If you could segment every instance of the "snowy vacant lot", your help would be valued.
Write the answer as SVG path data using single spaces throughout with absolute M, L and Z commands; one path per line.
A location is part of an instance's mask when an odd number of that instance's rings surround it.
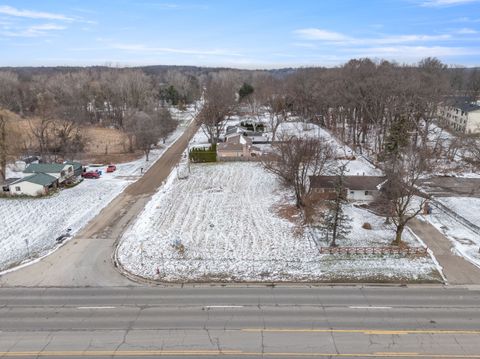
M 135 223 L 127 230 L 118 249 L 118 259 L 126 270 L 140 276 L 167 281 L 319 281 L 382 280 L 435 280 L 439 278 L 431 258 L 355 257 L 320 255 L 310 233 L 297 224 L 280 216 L 278 209 L 288 201 L 288 192 L 281 188 L 275 177 L 265 172 L 257 163 L 226 163 L 224 164 L 194 165 L 189 179 L 178 180 L 173 174 L 164 188 L 153 197 Z M 379 246 L 388 245 L 393 237 L 383 226 L 380 219 L 362 210 L 351 207 L 347 211 L 353 218 L 354 230 L 345 245 L 364 245 Z M 373 230 L 369 231 L 359 228 L 366 220 L 372 224 Z
M 49 197 L 37 198 L 0 198 L 0 246 L 2 250 L 0 254 L 0 272 L 26 261 L 42 256 L 55 249 L 58 245 L 56 238 L 63 234 L 70 228 L 73 235 L 80 230 L 131 183 L 141 177 L 141 167 L 144 172 L 158 159 L 168 146 L 173 142 L 183 133 L 188 122 L 191 118 L 191 108 L 189 112 L 185 112 L 183 118 L 181 114 L 175 114 L 180 121 L 180 126 L 168 139 L 165 144 L 156 149 L 152 150 L 149 163 L 143 158 L 136 161 L 117 165 L 117 171 L 113 173 L 106 173 L 106 167 L 90 168 L 104 171 L 101 179 L 87 179 L 71 189 L 64 189 Z M 10 173 L 11 176 L 20 177 L 23 173 Z

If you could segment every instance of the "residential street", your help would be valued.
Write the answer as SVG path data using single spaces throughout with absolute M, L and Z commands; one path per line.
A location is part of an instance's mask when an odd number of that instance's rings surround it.
M 139 180 L 132 184 L 128 188 L 106 207 L 80 233 L 55 252 L 38 262 L 25 268 L 7 274 L 0 277 L 0 286 L 115 286 L 136 285 L 116 271 L 112 263 L 112 255 L 117 241 L 127 226 L 142 210 L 156 190 L 168 176 L 179 161 L 190 139 L 198 129 L 194 120 L 185 132 Z
M 0 288 L 0 357 L 103 357 L 107 356 L 130 357 L 252 357 L 293 358 L 297 357 L 402 358 L 480 358 L 478 342 L 480 338 L 480 291 L 459 288 L 327 287 L 238 288 L 232 287 L 134 288 Z

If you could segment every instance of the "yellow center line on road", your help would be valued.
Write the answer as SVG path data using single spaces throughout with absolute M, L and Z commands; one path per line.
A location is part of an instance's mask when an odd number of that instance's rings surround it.
M 270 357 L 315 357 L 320 358 L 324 357 L 333 358 L 421 358 L 442 359 L 446 358 L 453 359 L 480 359 L 480 354 L 435 354 L 407 352 L 386 352 L 364 353 L 342 353 L 288 352 L 246 352 L 231 350 L 222 351 L 202 350 L 144 350 L 140 351 L 130 350 L 120 350 L 118 351 L 113 350 L 109 351 L 47 351 L 37 352 L 33 351 L 17 352 L 0 352 L 0 356 L 5 358 L 14 357 L 29 357 L 33 356 L 40 357 L 100 357 L 107 356 L 112 357 L 135 356 L 190 356 L 194 357 L 209 356 L 219 356 Z
M 279 333 L 342 333 L 374 335 L 409 335 L 407 334 L 416 335 L 426 334 L 441 335 L 480 335 L 480 330 L 428 330 L 430 329 L 422 330 L 386 330 L 364 329 L 299 329 L 277 328 L 268 328 L 264 329 L 260 328 L 247 328 L 240 330 L 246 332 L 256 332 Z

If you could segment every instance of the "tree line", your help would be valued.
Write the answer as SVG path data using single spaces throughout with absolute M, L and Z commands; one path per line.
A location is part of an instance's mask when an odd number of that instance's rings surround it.
M 15 114 L 22 118 L 30 119 L 28 135 L 17 133 L 17 143 L 22 141 L 22 146 L 15 146 L 15 151 L 3 141 L 1 158 L 10 158 L 24 154 L 37 154 L 47 160 L 71 158 L 85 149 L 88 140 L 85 135 L 83 129 L 90 125 L 122 129 L 128 135 L 130 152 L 136 149 L 142 149 L 148 157 L 151 147 L 175 129 L 176 124 L 166 107 L 171 105 L 182 107 L 199 99 L 201 94 L 200 83 L 196 77 L 176 71 L 167 71 L 161 76 L 156 76 L 137 69 L 91 68 L 64 69 L 44 71 L 39 70 L 31 72 L 12 69 L 0 71 L 0 110 L 4 110 L 2 122 L 9 123 L 1 128 L 7 137 L 12 135 L 14 117 L 8 114 Z M 0 171 L 1 179 L 5 178 L 5 165 Z

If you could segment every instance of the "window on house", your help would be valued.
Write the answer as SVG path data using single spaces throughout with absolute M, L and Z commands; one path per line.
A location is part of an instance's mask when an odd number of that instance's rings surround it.
M 354 192 L 355 191 L 350 191 L 350 195 L 351 193 L 353 196 Z
M 20 190 L 21 192 L 21 187 L 17 186 L 16 185 L 15 190 L 19 192 Z
M 365 191 L 365 196 L 366 196 L 370 195 L 370 191 Z

